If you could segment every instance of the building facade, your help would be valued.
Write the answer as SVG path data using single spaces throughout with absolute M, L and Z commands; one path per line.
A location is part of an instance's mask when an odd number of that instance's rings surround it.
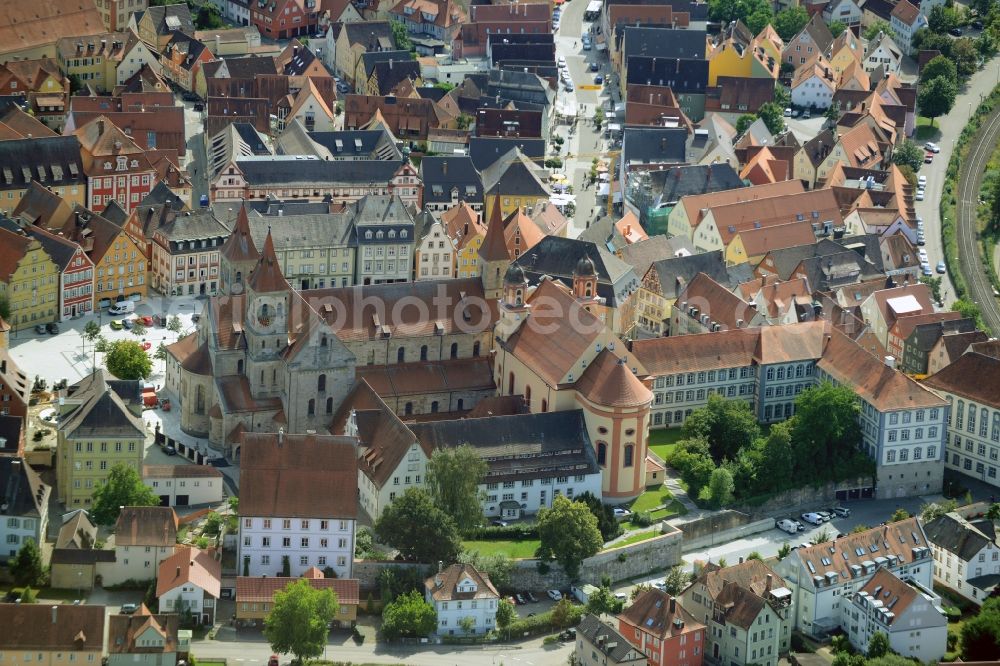
M 445 635 L 486 634 L 495 629 L 495 618 L 500 596 L 487 575 L 466 564 L 452 564 L 447 568 L 438 572 L 426 580 L 424 584 L 426 601 L 435 607 L 437 614 L 437 635 Z

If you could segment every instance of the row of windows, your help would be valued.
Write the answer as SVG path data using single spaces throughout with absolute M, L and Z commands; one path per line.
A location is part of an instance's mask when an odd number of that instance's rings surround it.
M 86 442 L 85 444 L 81 442 L 75 442 L 75 452 L 84 452 L 91 453 L 95 451 L 95 444 L 92 442 Z M 101 442 L 99 446 L 99 451 L 103 453 L 109 451 L 109 444 L 106 442 Z M 122 442 L 116 442 L 114 445 L 114 452 L 122 452 L 125 446 Z M 127 445 L 129 452 L 135 452 L 137 445 L 135 442 L 129 442 Z
M 898 449 L 898 461 L 902 463 L 910 461 L 911 451 L 913 461 L 918 461 L 924 458 L 924 451 L 923 447 L 914 447 L 913 449 L 903 448 Z M 897 449 L 889 449 L 886 453 L 886 463 L 894 463 L 897 459 Z M 936 459 L 936 446 L 928 446 L 926 449 L 926 459 L 931 460 Z
M 958 400 L 957 407 L 954 411 L 955 428 L 961 430 L 964 424 L 966 432 L 977 433 L 977 419 L 978 421 L 978 434 L 982 437 L 989 435 L 992 441 L 1000 442 L 1000 410 L 993 410 L 992 425 L 989 418 L 989 411 L 986 407 L 979 408 L 977 414 L 977 407 L 973 402 L 966 405 L 963 400 Z M 952 401 L 951 395 L 947 400 Z
M 754 384 L 743 384 L 738 386 L 732 385 L 725 387 L 712 388 L 681 391 L 660 393 L 656 393 L 654 399 L 654 404 L 657 405 L 697 401 L 702 401 L 716 393 L 732 398 L 739 394 L 740 396 L 753 395 L 754 391 Z
M 271 548 L 271 537 L 261 537 L 261 547 L 266 548 Z M 282 548 L 292 548 L 292 539 L 289 537 L 282 537 Z M 300 537 L 300 548 L 310 548 L 310 539 L 307 537 Z M 339 538 L 336 547 L 342 549 L 347 548 L 347 538 Z M 329 539 L 325 538 L 319 539 L 319 547 L 324 549 L 329 548 Z M 252 537 L 245 535 L 243 545 L 246 547 L 252 547 Z
M 970 458 L 964 458 L 953 452 L 951 459 L 951 464 L 957 469 L 961 469 L 970 473 L 975 466 L 975 473 L 982 477 L 984 475 L 991 479 L 997 479 L 997 468 L 991 465 L 987 466 L 985 463 L 977 462 Z
M 327 566 L 328 562 L 327 557 L 323 556 L 318 556 L 314 565 L 321 568 Z M 310 566 L 310 558 L 307 556 L 300 556 L 299 561 L 299 565 L 305 567 Z M 341 567 L 346 567 L 346 556 L 338 556 L 336 559 L 336 566 Z M 261 555 L 260 564 L 265 566 L 271 564 L 271 559 L 270 555 Z
M 968 452 L 972 452 L 975 446 L 978 455 L 985 458 L 987 454 L 987 445 L 982 443 L 977 444 L 971 439 L 966 439 L 965 444 L 965 450 Z M 988 447 L 990 460 L 994 461 L 998 460 L 998 447 Z M 953 447 L 961 449 L 962 445 L 962 437 L 956 434 L 954 437 Z
M 333 521 L 327 520 L 312 521 L 308 520 L 301 520 L 297 529 L 304 530 L 309 530 L 313 522 L 318 522 L 320 530 L 329 530 Z M 292 519 L 281 519 L 281 528 L 287 530 L 292 528 Z M 263 518 L 262 523 L 262 529 L 272 529 L 273 521 L 269 518 Z M 338 520 L 338 529 L 342 531 L 348 530 L 348 520 Z M 244 518 L 244 528 L 250 529 L 253 528 L 253 518 Z
M 909 441 L 911 437 L 911 429 L 907 428 L 902 429 L 888 430 L 888 442 L 903 441 Z M 935 426 L 931 426 L 926 429 L 927 437 L 935 439 L 938 435 L 938 428 Z M 925 430 L 921 427 L 916 427 L 912 432 L 914 439 L 923 439 Z
M 746 367 L 694 372 L 659 377 L 655 380 L 654 387 L 660 388 L 698 384 L 730 380 L 752 377 L 756 375 L 756 370 L 754 366 Z

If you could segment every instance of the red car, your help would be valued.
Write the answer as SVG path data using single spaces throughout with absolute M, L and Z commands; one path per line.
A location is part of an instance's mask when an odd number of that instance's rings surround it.
M 145 351 L 149 351 L 152 347 L 152 343 L 148 341 L 142 343 L 143 350 Z
M 927 165 L 928 164 L 932 163 L 934 158 L 934 153 L 930 152 L 926 152 L 924 161 Z
M 135 318 L 147 327 L 152 327 L 154 324 L 153 318 L 147 315 L 145 316 L 138 316 Z
M 269 658 L 267 666 L 280 666 L 280 661 L 278 656 L 273 654 Z

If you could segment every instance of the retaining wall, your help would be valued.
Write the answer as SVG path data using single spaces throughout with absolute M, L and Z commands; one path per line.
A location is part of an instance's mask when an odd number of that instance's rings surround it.
M 836 493 L 840 491 L 874 486 L 874 482 L 871 478 L 859 477 L 860 478 L 836 482 L 831 482 L 819 487 L 807 486 L 782 492 L 763 503 L 755 506 L 748 505 L 732 507 L 753 517 L 758 517 L 779 512 L 787 512 L 791 514 L 796 514 L 807 509 L 817 508 L 823 505 L 829 506 L 837 502 Z
M 703 548 L 710 547 L 755 534 L 775 528 L 774 518 L 765 518 L 754 521 L 747 515 L 736 511 L 726 510 L 706 516 L 696 520 L 676 525 L 683 533 L 682 550 L 685 553 Z

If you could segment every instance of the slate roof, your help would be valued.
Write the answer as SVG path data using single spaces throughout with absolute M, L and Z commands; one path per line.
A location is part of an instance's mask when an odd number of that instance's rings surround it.
M 737 286 L 729 276 L 722 250 L 708 252 L 679 257 L 671 257 L 654 261 L 648 270 L 656 271 L 660 286 L 660 295 L 667 299 L 674 299 L 693 278 L 700 273 L 705 274 L 717 282 L 734 288 Z
M 354 520 L 357 515 L 357 460 L 353 439 L 316 435 L 244 433 L 241 451 L 240 493 L 241 515 L 260 517 L 307 518 L 329 519 L 340 518 Z M 317 493 L 316 488 L 323 488 L 325 492 Z
M 404 50 L 386 50 L 382 51 L 368 51 L 362 54 L 361 58 L 366 77 L 370 77 L 377 64 L 392 61 L 394 68 L 397 64 L 408 68 L 412 64 L 416 65 L 415 73 L 418 77 L 420 73 L 419 62 L 413 59 L 411 52 Z M 380 88 L 382 79 L 382 71 L 379 75 Z M 402 79 L 398 77 L 397 82 Z M 379 94 L 389 94 L 387 92 Z M 391 89 L 391 85 L 387 90 Z
M 633 55 L 628 58 L 626 77 L 626 84 L 653 85 L 670 87 L 675 93 L 696 94 L 704 93 L 707 87 L 709 64 L 708 60 L 691 58 L 676 58 L 657 56 Z
M 401 166 L 403 162 L 394 160 L 355 160 L 348 163 L 290 156 L 282 157 L 237 160 L 237 165 L 250 187 L 260 187 L 264 185 L 292 187 L 317 183 L 324 183 L 327 187 L 332 183 L 357 183 L 388 182 Z
M 601 662 L 606 664 L 631 663 L 643 659 L 643 654 L 636 649 L 631 643 L 614 628 L 602 622 L 597 616 L 588 613 L 576 627 L 577 635 L 583 637 L 596 649 L 601 651 L 606 659 Z M 597 640 L 598 636 L 607 638 L 599 644 Z
M 192 20 L 189 7 L 185 2 L 159 6 L 150 6 L 145 10 L 143 18 L 149 17 L 155 30 L 158 35 L 165 35 L 176 30 L 192 35 L 195 33 L 195 27 Z
M 0 497 L 5 507 L 4 514 L 9 516 L 30 517 L 40 517 L 46 509 L 51 491 L 51 487 L 43 482 L 37 473 L 22 458 L 0 458 Z
M 551 476 L 553 465 L 570 474 L 598 474 L 599 470 L 583 417 L 582 409 L 564 411 L 410 423 L 406 426 L 423 448 L 430 451 L 470 444 L 488 466 L 485 481 L 491 482 L 515 479 L 529 479 Z
M 501 137 L 469 137 L 469 156 L 477 170 L 482 172 L 506 155 L 517 147 L 526 158 L 533 159 L 544 157 L 546 142 L 544 138 Z
M 984 532 L 956 513 L 948 513 L 928 522 L 924 527 L 927 537 L 933 544 L 953 553 L 966 562 L 972 560 L 986 545 L 992 541 Z
M 679 58 L 704 60 L 705 54 L 706 34 L 705 30 L 687 29 L 674 29 L 670 28 L 626 26 L 624 30 L 622 57 L 625 61 L 634 56 L 645 56 L 659 58 Z
M 489 195 L 541 197 L 547 197 L 550 192 L 535 171 L 535 167 L 528 158 L 515 148 L 510 151 L 500 159 L 481 171 L 484 194 Z
M 598 278 L 597 295 L 606 298 L 609 307 L 617 307 L 634 291 L 638 288 L 638 279 L 631 266 L 610 252 L 591 242 L 555 236 L 547 236 L 538 243 L 520 255 L 515 263 L 523 269 L 529 281 L 536 282 L 546 275 L 568 286 L 572 286 L 572 277 L 578 262 L 586 256 L 594 263 Z
M 76 136 L 56 136 L 0 141 L 0 189 L 26 189 L 33 180 L 37 180 L 46 187 L 86 186 L 86 177 L 81 156 L 81 145 Z
M 686 161 L 686 152 L 687 131 L 683 128 L 664 128 L 626 127 L 623 132 L 622 145 L 622 158 L 626 167 L 632 164 L 655 164 L 682 163 Z
M 457 188 L 458 198 L 471 203 L 483 203 L 483 185 L 482 180 L 470 157 L 459 155 L 429 156 L 422 159 L 419 172 L 424 186 L 424 203 L 451 203 L 451 189 Z
M 108 380 L 103 370 L 100 369 L 68 388 L 68 395 L 81 404 L 61 416 L 58 427 L 67 438 L 116 437 L 133 439 L 145 437 L 146 432 L 143 420 L 129 409 L 128 404 L 139 404 L 140 382 Z
M 974 320 L 969 318 L 962 318 L 952 321 L 937 321 L 930 323 L 919 324 L 914 327 L 908 340 L 912 340 L 915 349 L 925 353 L 929 352 L 933 347 L 944 335 L 972 333 L 976 331 L 976 325 Z

